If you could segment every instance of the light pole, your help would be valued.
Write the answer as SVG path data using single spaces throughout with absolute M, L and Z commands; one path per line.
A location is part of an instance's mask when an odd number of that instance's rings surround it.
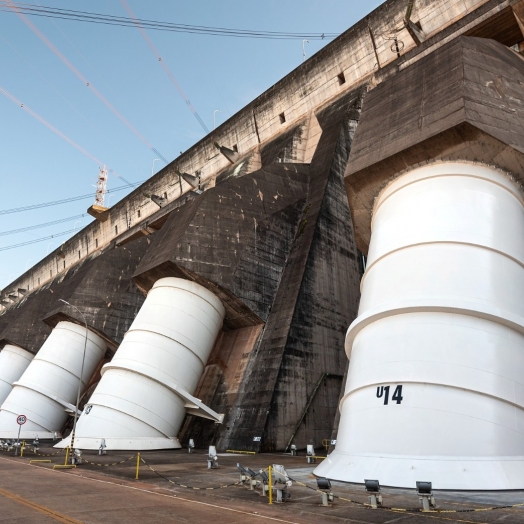
M 221 110 L 214 110 L 213 115 L 213 129 L 217 128 L 216 127 L 216 114 L 217 112 L 221 112 Z
M 154 172 L 154 165 L 156 161 L 160 161 L 160 159 L 156 158 L 152 161 L 151 176 L 153 176 Z
M 303 57 L 303 61 L 307 60 L 306 59 L 305 47 L 305 43 L 310 43 L 310 41 L 306 39 L 305 39 L 303 40 L 302 41 Z
M 83 355 L 81 370 L 78 387 L 76 407 L 74 415 L 74 421 L 73 428 L 71 436 L 71 440 L 70 449 L 72 450 L 74 446 L 74 440 L 76 428 L 80 398 L 81 389 L 83 374 L 87 345 L 88 335 L 88 331 L 86 318 L 83 314 L 77 307 L 62 299 L 58 300 L 62 302 L 76 310 L 82 317 L 84 321 L 85 325 L 85 339 Z

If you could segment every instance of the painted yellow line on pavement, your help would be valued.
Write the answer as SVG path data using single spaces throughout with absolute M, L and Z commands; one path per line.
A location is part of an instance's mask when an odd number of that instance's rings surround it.
M 4 490 L 0 488 L 0 496 L 3 496 L 17 503 L 28 507 L 44 515 L 52 518 L 60 522 L 68 524 L 82 524 L 81 522 L 70 517 L 57 512 L 46 507 L 31 501 L 20 496 L 14 493 Z
M 199 505 L 211 507 L 228 512 L 243 514 L 247 516 L 255 517 L 287 524 L 299 524 L 299 523 L 278 518 L 256 512 L 245 511 L 193 499 L 187 499 L 178 495 L 161 493 L 160 492 L 120 483 L 116 479 L 112 480 L 104 480 L 79 474 L 78 470 L 70 470 L 72 475 L 78 478 L 94 482 L 111 485 L 117 487 L 133 490 L 158 496 Z M 458 522 L 468 524 L 489 524 L 485 522 L 461 519 L 439 516 L 441 515 L 422 512 L 420 513 L 413 513 L 389 509 L 387 511 L 393 513 L 401 514 L 407 517 L 425 517 L 440 520 Z M 33 467 L 40 467 L 36 465 L 16 461 L 12 459 L 0 457 L 0 460 L 24 466 Z M 57 470 L 38 468 L 43 472 L 61 474 L 61 470 Z M 79 521 L 70 520 L 65 522 L 77 523 Z

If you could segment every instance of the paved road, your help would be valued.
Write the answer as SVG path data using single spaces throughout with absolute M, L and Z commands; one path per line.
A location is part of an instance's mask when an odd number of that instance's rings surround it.
M 135 524 L 161 523 L 216 524 L 270 524 L 274 523 L 297 524 L 327 524 L 346 523 L 375 524 L 448 524 L 452 522 L 471 524 L 524 524 L 524 510 L 520 508 L 474 513 L 417 514 L 387 510 L 371 510 L 364 507 L 339 501 L 329 508 L 320 506 L 318 493 L 294 485 L 290 504 L 269 506 L 264 498 L 242 486 L 212 491 L 192 491 L 170 484 L 144 467 L 141 471 L 141 481 L 134 481 L 134 465 L 130 461 L 112 469 L 83 466 L 76 470 L 51 470 L 52 465 L 38 466 L 29 464 L 30 457 L 21 459 L 2 454 L 0 458 L 0 524 L 44 524 L 60 522 L 74 524 Z M 220 457 L 224 465 L 218 470 L 208 470 L 201 465 L 202 454 L 195 457 L 186 453 L 175 457 L 159 454 L 155 467 L 169 477 L 200 486 L 229 483 L 238 479 L 234 465 L 238 457 Z M 440 492 L 437 497 L 441 507 L 462 509 L 488 502 L 474 499 L 486 494 L 469 495 Z M 391 489 L 385 491 L 387 503 L 399 508 L 412 507 L 415 500 L 413 491 Z M 361 486 L 335 487 L 339 495 L 365 501 Z M 495 500 L 497 504 L 513 504 L 522 500 L 522 492 L 497 493 Z M 295 479 L 311 484 L 309 468 L 287 469 Z M 261 467 L 271 459 L 266 456 L 244 458 L 257 467 Z M 294 460 L 299 465 L 298 459 L 290 459 L 289 467 Z M 165 463 L 168 457 L 173 463 Z
M 314 523 L 314 519 L 294 519 L 279 516 L 278 509 L 263 511 L 263 515 L 255 515 L 252 508 L 245 504 L 217 504 L 196 501 L 156 490 L 147 485 L 82 476 L 77 472 L 54 471 L 11 459 L 0 457 L 0 524 L 44 524 L 60 522 L 74 524 L 124 524 L 137 523 L 141 524 L 158 523 L 226 523 L 230 524 L 251 523 Z

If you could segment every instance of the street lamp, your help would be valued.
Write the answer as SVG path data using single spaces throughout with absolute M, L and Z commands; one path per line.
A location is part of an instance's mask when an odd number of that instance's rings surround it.
M 222 112 L 219 110 L 214 110 L 213 115 L 213 129 L 217 128 L 216 127 L 216 113 L 218 112 Z
M 305 39 L 303 40 L 302 41 L 303 57 L 303 61 L 307 60 L 306 59 L 305 47 L 305 43 L 310 43 L 310 41 L 306 39 Z
M 81 370 L 77 394 L 77 398 L 76 407 L 74 415 L 74 421 L 73 428 L 71 436 L 71 440 L 70 449 L 74 449 L 74 440 L 76 428 L 80 398 L 81 389 L 84 367 L 88 336 L 88 331 L 86 318 L 83 314 L 77 307 L 62 299 L 58 300 L 62 302 L 76 310 L 82 317 L 84 321 L 85 325 L 85 339 L 83 355 Z
M 152 175 L 153 177 L 154 171 L 154 165 L 156 161 L 160 161 L 160 159 L 156 158 L 152 161 L 151 177 Z

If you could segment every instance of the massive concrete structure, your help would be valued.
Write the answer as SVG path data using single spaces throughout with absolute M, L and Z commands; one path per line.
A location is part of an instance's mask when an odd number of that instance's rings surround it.
M 171 447 L 192 437 L 202 447 L 212 442 L 222 449 L 283 450 L 292 442 L 300 447 L 334 437 L 339 443 L 317 473 L 355 483 L 371 476 L 391 485 L 411 486 L 415 480 L 434 480 L 434 488 L 494 489 L 524 488 L 521 441 L 523 321 L 518 300 L 522 285 L 522 199 L 520 182 L 524 168 L 524 57 L 524 2 L 520 0 L 389 0 L 109 210 L 93 209 L 94 222 L 7 287 L 1 301 L 0 341 L 36 354 L 59 322 L 82 324 L 82 318 L 59 297 L 82 309 L 90 330 L 108 348 L 84 387 L 78 431 L 88 447 L 104 438 L 113 447 Z M 186 282 L 197 290 L 189 312 L 206 296 L 223 315 L 193 314 L 210 335 L 196 343 L 174 309 L 153 297 L 168 282 Z M 120 417 L 132 431 L 126 436 L 106 422 Z M 132 396 L 133 380 L 150 393 Z M 152 323 L 149 303 L 162 312 Z M 168 407 L 160 418 L 156 396 Z

